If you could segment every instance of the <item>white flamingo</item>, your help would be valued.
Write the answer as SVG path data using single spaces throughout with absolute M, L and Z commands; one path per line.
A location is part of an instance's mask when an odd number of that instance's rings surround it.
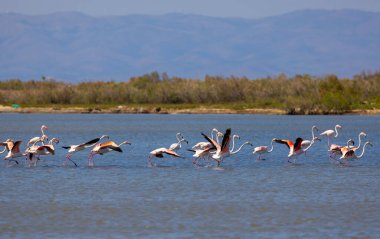
M 340 129 L 343 127 L 338 124 L 335 126 L 335 130 L 329 129 L 331 130 L 327 130 L 321 133 L 320 135 L 322 136 L 326 136 L 328 139 L 328 146 L 330 146 L 330 137 L 334 137 L 337 138 L 338 136 L 338 129 Z M 335 136 L 334 134 L 335 132 Z
M 188 141 L 183 137 L 181 133 L 177 133 L 176 135 L 177 143 L 174 143 L 170 145 L 169 150 L 175 151 L 181 148 L 182 146 L 181 144 L 182 142 L 186 142 L 188 145 Z
M 95 145 L 96 146 L 92 149 L 90 154 L 88 158 L 88 166 L 94 166 L 93 157 L 97 154 L 102 155 L 104 154 L 112 151 L 123 152 L 120 146 L 126 144 L 131 145 L 131 143 L 127 141 L 125 141 L 119 144 L 114 143 L 116 142 L 110 141 L 108 141 L 106 142 Z
M 110 137 L 106 135 L 102 135 L 100 138 L 96 138 L 89 141 L 88 142 L 77 145 L 62 146 L 62 148 L 67 149 L 68 149 L 68 152 L 66 156 L 66 161 L 65 159 L 64 165 L 68 164 L 67 163 L 67 161 L 71 161 L 76 166 L 78 165 L 72 160 L 71 160 L 71 156 L 75 153 L 83 150 L 87 148 L 92 147 L 97 143 L 104 138 L 110 139 L 108 138 Z
M 304 148 L 308 147 L 311 143 L 312 140 L 303 140 L 301 143 L 301 147 Z M 312 134 L 312 138 L 310 139 L 314 139 L 315 138 L 314 131 L 318 131 L 319 130 L 316 126 L 312 126 L 312 131 L 311 129 Z
M 264 160 L 266 159 L 261 159 L 261 155 L 265 154 L 270 153 L 273 151 L 274 146 L 273 144 L 275 139 L 272 139 L 271 144 L 271 148 L 270 150 L 268 146 L 261 146 L 255 147 L 253 152 L 251 153 L 256 154 L 257 154 L 259 155 L 255 158 L 258 160 Z
M 39 142 L 42 142 L 42 144 L 46 141 L 48 141 L 48 137 L 45 133 L 44 130 L 46 130 L 49 128 L 45 125 L 43 125 L 42 124 L 41 129 L 42 136 L 38 137 L 38 136 L 33 138 L 29 140 L 27 144 L 28 146 L 30 145 L 34 145 Z
M 196 144 L 191 148 L 194 149 L 206 149 L 212 147 L 212 144 L 209 142 L 200 142 Z M 211 135 L 211 139 L 214 140 L 214 136 L 213 133 L 216 132 L 216 143 L 220 144 L 219 143 L 219 137 L 223 137 L 223 134 L 220 132 L 215 128 L 213 128 L 210 135 Z

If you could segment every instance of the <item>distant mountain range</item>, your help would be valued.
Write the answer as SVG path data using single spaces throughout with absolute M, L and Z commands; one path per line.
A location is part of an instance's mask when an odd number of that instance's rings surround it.
M 95 17 L 73 12 L 67 12 L 33 16 L 9 13 L 0 14 L 0 79 L 18 78 L 23 80 L 38 79 L 45 76 L 69 82 L 96 80 L 127 80 L 132 76 L 138 76 L 154 71 L 165 72 L 172 76 L 195 78 L 201 79 L 206 75 L 261 77 L 284 73 L 290 76 L 297 74 L 323 75 L 330 74 L 349 77 L 363 71 L 380 71 L 380 13 L 375 13 L 352 10 L 302 10 L 279 16 L 256 19 L 220 18 L 182 14 L 169 14 L 158 16 L 139 15 Z

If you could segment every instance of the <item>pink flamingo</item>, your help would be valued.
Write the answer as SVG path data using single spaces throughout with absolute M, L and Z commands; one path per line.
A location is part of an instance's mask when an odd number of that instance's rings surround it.
M 184 158 L 182 156 L 178 155 L 175 151 L 165 148 L 158 148 L 150 152 L 148 159 L 148 166 L 152 167 L 153 165 L 151 161 L 153 157 L 162 158 L 163 158 L 163 155 L 166 154 L 170 155 L 174 157 L 180 158 Z
M 338 124 L 335 126 L 335 130 L 329 129 L 331 130 L 327 130 L 325 131 L 320 134 L 322 136 L 326 136 L 328 139 L 328 146 L 330 146 L 330 141 L 329 143 L 330 137 L 334 137 L 337 138 L 338 136 L 338 129 L 340 129 L 343 127 Z M 334 134 L 335 132 L 335 136 Z
M 14 141 L 10 139 L 8 139 L 4 142 L 0 143 L 0 146 L 5 146 L 5 147 L 8 152 L 9 153 L 5 156 L 4 160 L 8 160 L 7 164 L 12 161 L 13 161 L 17 164 L 19 164 L 18 161 L 13 158 L 15 158 L 23 156 L 22 152 L 20 150 L 20 146 L 22 142 L 22 141 Z
M 127 141 L 125 141 L 119 144 L 114 143 L 116 142 L 110 141 L 108 141 L 103 143 L 95 145 L 96 146 L 92 149 L 90 154 L 88 158 L 88 166 L 94 166 L 93 158 L 95 154 L 103 155 L 104 154 L 112 151 L 123 152 L 121 148 L 120 147 L 121 145 L 126 144 L 131 145 L 131 143 Z
M 271 144 L 271 148 L 270 150 L 268 146 L 261 146 L 255 147 L 253 152 L 251 153 L 256 154 L 258 154 L 257 158 L 255 159 L 260 160 L 264 160 L 266 159 L 261 159 L 261 155 L 265 154 L 270 153 L 272 152 L 274 147 L 273 144 L 273 143 L 275 139 L 272 139 Z
M 92 147 L 98 142 L 102 139 L 105 138 L 109 139 L 109 136 L 105 135 L 103 135 L 99 138 L 96 138 L 85 143 L 84 143 L 77 145 L 62 146 L 62 148 L 67 149 L 68 149 L 68 152 L 66 156 L 66 161 L 65 159 L 64 165 L 68 164 L 67 163 L 67 161 L 71 161 L 76 166 L 79 166 L 72 160 L 71 160 L 71 156 L 75 153 L 83 150 L 87 148 Z
M 289 148 L 288 161 L 289 163 L 293 163 L 290 160 L 290 158 L 294 157 L 295 158 L 293 162 L 294 163 L 299 155 L 306 152 L 310 147 L 314 144 L 315 140 L 321 140 L 317 137 L 313 138 L 310 145 L 307 148 L 303 149 L 302 150 L 301 144 L 303 140 L 302 138 L 298 137 L 294 144 L 291 140 L 275 139 L 274 138 L 274 142 L 282 144 L 284 144 Z

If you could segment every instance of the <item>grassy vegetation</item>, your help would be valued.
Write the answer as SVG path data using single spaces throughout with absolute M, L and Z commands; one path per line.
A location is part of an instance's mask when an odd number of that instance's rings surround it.
M 255 108 L 284 110 L 290 114 L 317 114 L 344 113 L 356 109 L 369 109 L 380 108 L 380 72 L 369 74 L 364 73 L 357 75 L 351 79 L 344 78 L 340 79 L 334 75 L 330 75 L 323 77 L 314 77 L 307 75 L 299 75 L 289 78 L 284 75 L 257 79 L 250 79 L 243 77 L 220 77 L 206 76 L 203 80 L 187 79 L 175 77 L 170 78 L 165 74 L 153 73 L 131 78 L 128 82 L 84 82 L 76 84 L 72 84 L 50 80 L 37 80 L 23 81 L 16 79 L 0 81 L 0 104 L 4 105 L 19 104 L 23 107 L 49 107 L 57 109 L 71 108 L 75 107 L 95 109 L 108 109 L 117 107 L 121 105 L 131 108 L 162 109 L 185 109 L 204 108 L 242 110 Z

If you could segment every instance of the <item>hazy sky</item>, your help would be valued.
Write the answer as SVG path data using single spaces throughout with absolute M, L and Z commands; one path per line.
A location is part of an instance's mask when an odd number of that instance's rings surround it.
M 0 13 L 11 12 L 29 14 L 43 14 L 62 11 L 76 11 L 95 16 L 110 15 L 149 14 L 182 13 L 200 14 L 210 16 L 256 18 L 281 14 L 300 9 L 356 9 L 376 12 L 380 12 L 380 0 L 0 0 Z

